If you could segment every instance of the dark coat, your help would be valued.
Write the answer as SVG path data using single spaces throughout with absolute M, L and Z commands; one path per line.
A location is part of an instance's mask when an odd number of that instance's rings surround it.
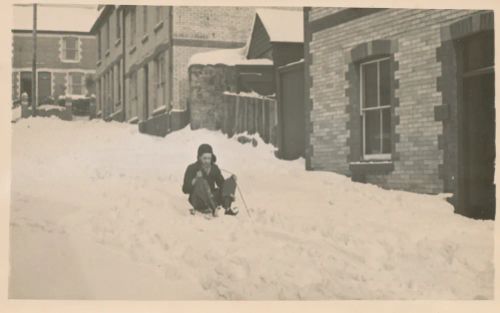
M 182 190 L 185 194 L 191 194 L 193 190 L 192 180 L 195 178 L 198 171 L 202 172 L 203 176 L 207 181 L 209 185 L 212 192 L 214 193 L 216 189 L 216 185 L 220 189 L 222 189 L 224 183 L 224 179 L 219 168 L 216 164 L 212 163 L 210 171 L 208 175 L 202 169 L 201 164 L 198 160 L 197 162 L 190 164 L 187 168 L 184 175 L 184 179 L 183 183 Z

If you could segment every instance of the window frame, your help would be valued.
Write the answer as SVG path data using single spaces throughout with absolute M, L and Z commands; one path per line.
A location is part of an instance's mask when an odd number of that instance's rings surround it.
M 122 94 L 121 96 L 122 91 L 121 80 L 121 65 L 119 62 L 116 66 L 115 73 L 117 85 L 117 91 L 115 105 L 118 106 L 121 104 L 122 98 Z
M 110 21 L 107 21 L 105 25 L 106 40 L 105 41 L 105 50 L 106 48 L 105 55 L 110 49 L 110 45 L 111 37 L 110 39 L 111 34 L 110 29 Z
M 80 72 L 68 72 L 68 94 L 73 95 L 83 95 L 85 94 L 84 85 L 84 74 Z M 75 84 L 74 81 L 74 75 L 80 77 L 80 82 L 79 84 Z M 75 85 L 79 86 L 81 92 L 79 93 L 74 93 L 74 87 Z
M 63 36 L 61 39 L 61 61 L 64 62 L 71 62 L 76 63 L 80 62 L 80 38 L 77 36 Z M 74 38 L 75 40 L 75 48 L 73 49 L 68 49 L 67 44 L 67 39 L 69 38 Z M 70 50 L 74 50 L 75 52 L 75 58 L 73 59 L 67 57 L 67 51 Z
M 163 6 L 157 6 L 156 9 L 155 19 L 155 23 L 157 24 L 161 23 L 164 19 L 164 13 Z
M 136 9 L 134 6 L 130 11 L 130 22 L 131 26 L 130 37 L 130 46 L 134 46 L 137 34 L 137 22 Z
M 130 101 L 132 106 L 135 107 L 137 106 L 138 98 L 138 84 L 137 77 L 138 79 L 137 71 L 135 71 L 131 73 L 129 77 L 129 89 L 130 89 L 129 93 Z
M 144 5 L 146 6 L 143 6 L 143 35 L 146 35 L 148 32 L 148 6 Z
M 390 67 L 391 57 L 389 56 L 385 56 L 383 57 L 378 57 L 374 59 L 367 61 L 360 62 L 359 66 L 360 76 L 360 89 L 360 113 L 362 120 L 362 159 L 368 161 L 390 161 L 392 156 L 392 152 L 386 153 L 366 154 L 366 112 L 371 111 L 378 111 L 380 116 L 380 148 L 383 148 L 383 114 L 383 110 L 391 110 L 392 105 L 390 104 L 381 106 L 380 99 L 380 63 L 387 60 L 389 61 L 389 65 Z M 364 82 L 364 72 L 363 67 L 369 64 L 374 64 L 372 63 L 377 63 L 377 106 L 373 107 L 364 108 L 364 93 L 365 89 Z
M 102 46 L 102 38 L 100 30 L 97 33 L 97 40 L 98 50 L 97 48 L 98 56 L 98 61 L 101 60 L 102 56 L 102 50 L 101 52 Z
M 116 40 L 119 40 L 121 36 L 121 30 L 120 15 L 120 11 L 117 10 L 115 16 L 116 14 L 115 20 L 116 18 L 116 27 L 115 34 Z
M 164 54 L 160 54 L 155 58 L 156 72 L 156 79 L 155 83 L 156 87 L 156 99 L 155 103 L 156 105 L 155 109 L 162 106 L 166 106 L 166 88 L 167 78 L 166 80 L 167 75 L 165 74 L 166 68 L 166 58 Z M 159 103 L 159 99 L 158 95 L 161 95 L 161 103 Z

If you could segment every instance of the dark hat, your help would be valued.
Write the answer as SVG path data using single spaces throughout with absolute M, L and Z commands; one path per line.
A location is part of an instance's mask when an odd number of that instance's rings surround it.
M 206 153 L 208 153 L 212 154 L 213 158 L 213 162 L 215 163 L 216 159 L 215 155 L 214 155 L 212 147 L 208 144 L 201 144 L 198 149 L 197 156 L 198 158 L 202 155 Z

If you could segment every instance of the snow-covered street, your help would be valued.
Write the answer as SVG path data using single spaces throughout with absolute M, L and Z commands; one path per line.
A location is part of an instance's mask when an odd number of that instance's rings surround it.
M 303 160 L 285 161 L 274 158 L 274 148 L 259 141 L 257 147 L 230 139 L 221 133 L 204 130 L 191 131 L 189 127 L 161 138 L 139 134 L 136 125 L 97 121 L 62 121 L 56 118 L 28 118 L 13 124 L 11 222 L 11 268 L 9 292 L 11 298 L 90 299 L 244 299 L 252 300 L 299 299 L 492 299 L 494 282 L 493 251 L 494 246 L 493 221 L 477 221 L 453 214 L 453 207 L 440 195 L 435 196 L 384 190 L 373 185 L 354 183 L 348 178 L 334 173 L 305 171 Z M 195 160 L 197 146 L 204 142 L 212 144 L 220 167 L 236 173 L 247 204 L 251 209 L 249 217 L 240 198 L 235 201 L 241 214 L 208 220 L 199 215 L 190 216 L 187 196 L 181 193 L 182 178 L 187 165 Z

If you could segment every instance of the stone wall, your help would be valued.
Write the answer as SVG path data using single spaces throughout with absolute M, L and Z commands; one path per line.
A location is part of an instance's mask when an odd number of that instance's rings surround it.
M 192 65 L 189 69 L 189 107 L 191 128 L 195 129 L 200 128 L 205 128 L 215 130 L 221 129 L 222 125 L 222 106 L 224 101 L 223 94 L 226 91 L 235 92 L 237 87 L 237 73 L 234 66 L 218 65 Z
M 191 129 L 205 128 L 213 130 L 219 130 L 230 136 L 240 133 L 259 134 L 264 141 L 277 145 L 278 117 L 277 103 L 275 99 L 264 97 L 254 93 L 237 93 L 237 71 L 234 66 L 218 65 L 192 65 L 189 70 L 190 112 Z

